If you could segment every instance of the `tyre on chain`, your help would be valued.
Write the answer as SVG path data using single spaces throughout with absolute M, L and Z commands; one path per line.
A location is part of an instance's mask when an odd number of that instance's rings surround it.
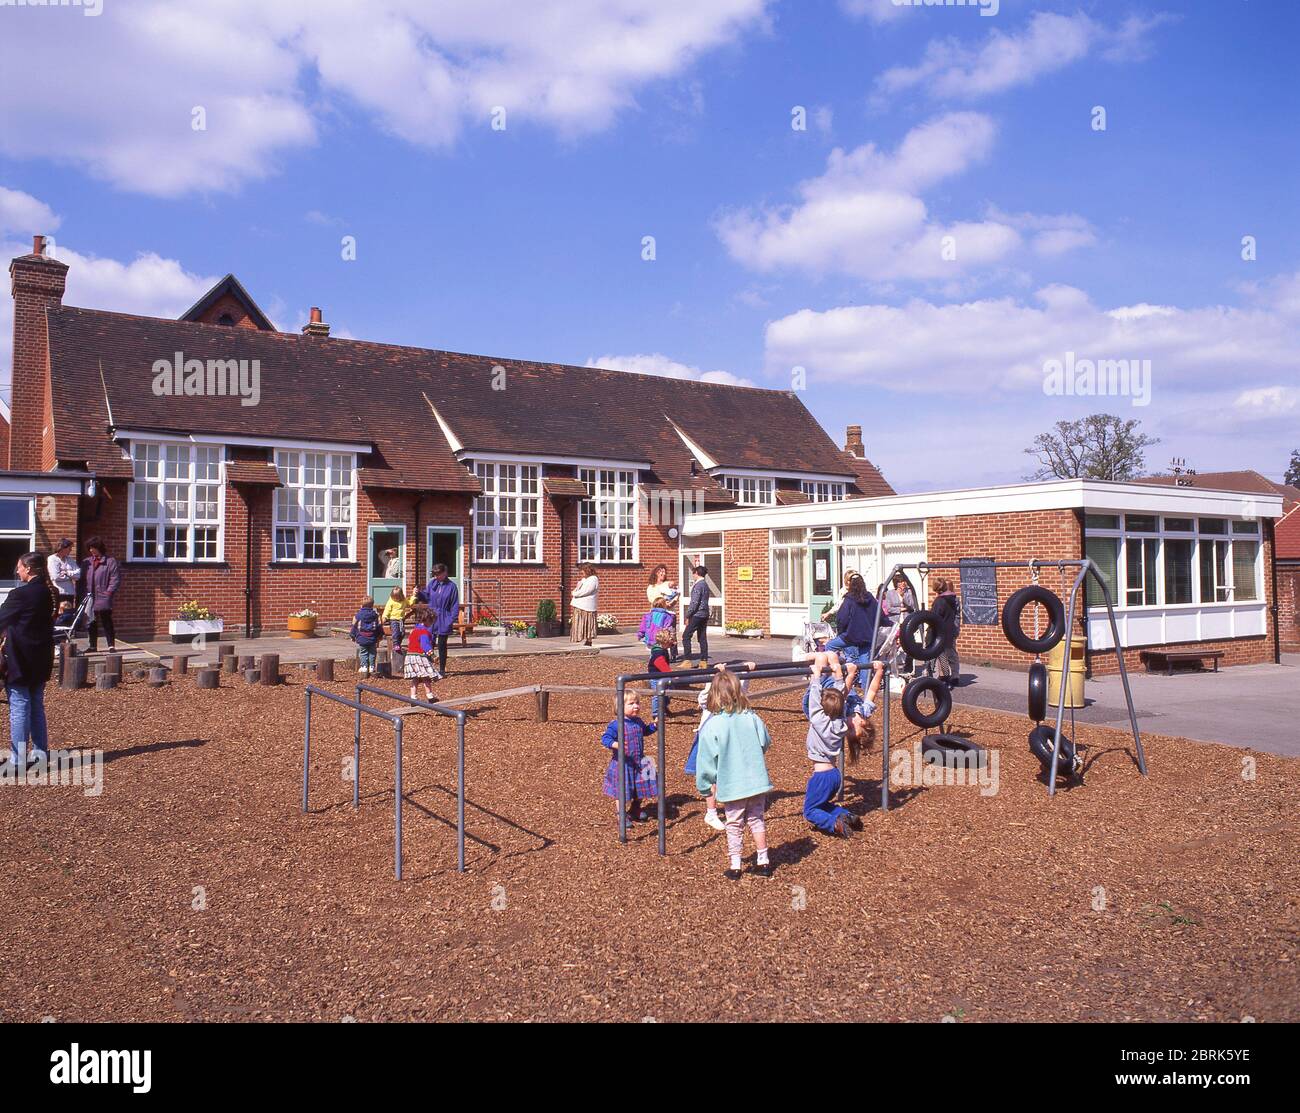
M 905 716 L 914 725 L 926 729 L 942 726 L 951 713 L 952 697 L 948 686 L 935 677 L 920 677 L 912 680 L 905 686 L 902 696 L 902 709 Z M 918 706 L 918 700 L 926 691 L 934 696 L 935 707 L 931 713 L 922 712 Z
M 960 762 L 967 768 L 985 768 L 987 761 L 987 752 L 984 748 L 969 740 L 953 734 L 941 733 L 923 736 L 921 744 L 922 755 L 937 754 L 939 763 L 956 765 Z
M 1036 661 L 1029 667 L 1028 678 L 1028 716 L 1034 723 L 1040 723 L 1046 718 L 1048 702 L 1048 675 L 1046 667 L 1042 662 Z
M 1014 592 L 1002 610 L 1002 624 L 1005 636 L 1012 645 L 1023 652 L 1037 654 L 1046 653 L 1062 640 L 1065 629 L 1065 609 L 1061 600 L 1055 593 L 1040 585 L 1031 584 Z M 1037 639 L 1025 633 L 1021 625 L 1021 615 L 1032 603 L 1041 603 L 1048 612 L 1049 622 L 1047 631 Z
M 940 617 L 934 610 L 924 609 L 913 612 L 903 619 L 899 634 L 899 644 L 910 657 L 924 661 L 933 660 L 942 654 L 947 647 L 947 637 L 940 624 Z M 930 636 L 924 644 L 919 641 L 917 635 L 919 628 L 924 625 L 928 627 Z
M 1029 734 L 1029 746 L 1044 768 L 1045 772 L 1050 772 L 1052 751 L 1055 729 L 1044 724 L 1039 724 Z M 1060 741 L 1060 748 L 1057 754 L 1057 773 L 1070 775 L 1081 770 L 1082 760 L 1073 743 L 1062 733 Z

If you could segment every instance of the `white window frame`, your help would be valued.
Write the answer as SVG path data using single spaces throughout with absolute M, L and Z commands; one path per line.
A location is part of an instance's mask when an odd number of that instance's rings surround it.
M 771 506 L 776 504 L 776 479 L 769 476 L 721 473 L 718 477 L 740 506 Z
M 847 484 L 844 482 L 812 480 L 800 480 L 800 489 L 813 503 L 842 501 L 847 498 Z
M 226 451 L 220 444 L 198 444 L 186 441 L 133 440 L 127 445 L 135 478 L 127 486 L 128 523 L 126 560 L 130 563 L 189 564 L 216 564 L 224 562 Z M 198 517 L 199 489 L 215 487 L 216 517 Z M 214 553 L 200 557 L 196 555 L 197 532 L 214 529 L 215 533 Z M 185 555 L 167 555 L 169 531 L 184 531 Z M 138 511 L 136 495 L 142 485 L 157 488 L 157 499 L 150 503 L 145 493 L 143 514 Z M 196 477 L 200 454 L 216 466 L 216 477 Z M 168 512 L 168 505 L 179 501 L 181 490 L 185 501 L 186 513 Z M 169 488 L 176 489 L 176 497 L 168 498 Z M 140 551 L 141 546 L 153 552 L 147 554 Z M 153 513 L 146 512 L 150 504 L 155 508 Z M 178 474 L 168 475 L 170 469 Z M 205 505 L 213 500 L 203 499 Z M 145 531 L 152 531 L 151 539 Z
M 544 563 L 543 464 L 534 461 L 476 459 L 471 461 L 473 471 L 484 491 L 473 498 L 473 529 L 471 559 L 473 564 L 512 564 L 539 565 Z M 529 503 L 534 509 L 536 526 L 523 525 Z M 527 558 L 523 556 L 526 540 L 531 541 L 535 555 Z M 480 521 L 484 516 L 489 520 L 485 524 Z M 504 547 L 509 555 L 502 555 Z
M 35 550 L 35 515 L 34 500 L 33 496 L 11 495 L 0 496 L 5 501 L 26 503 L 27 513 L 27 525 L 25 529 L 0 529 L 0 539 L 12 541 L 17 540 L 23 543 L 25 552 Z M 0 569 L 0 601 L 20 582 L 14 573 L 12 566 Z
M 1118 519 L 1118 528 L 1102 528 L 1085 524 L 1085 533 L 1088 538 L 1110 538 L 1118 541 L 1115 593 L 1115 610 L 1190 610 L 1241 603 L 1250 606 L 1264 603 L 1263 555 L 1264 551 L 1259 523 L 1241 519 L 1198 516 L 1192 513 L 1129 512 L 1088 509 L 1088 517 L 1114 517 Z M 1159 541 L 1156 568 L 1157 602 L 1129 605 L 1128 550 L 1130 541 L 1153 540 Z M 1168 541 L 1188 541 L 1192 543 L 1191 566 L 1192 601 L 1188 603 L 1170 603 L 1166 601 L 1166 561 Z M 1225 594 L 1223 599 L 1203 600 L 1201 570 L 1202 544 L 1217 541 L 1227 547 L 1225 562 L 1225 583 L 1215 586 Z M 1255 599 L 1239 600 L 1235 597 L 1234 546 L 1238 540 L 1255 544 Z M 1126 523 L 1129 516 L 1157 518 L 1156 531 L 1129 530 Z M 1193 527 L 1190 531 L 1170 529 L 1167 525 L 1169 519 L 1192 519 Z M 1225 533 L 1213 533 L 1201 530 L 1201 522 L 1207 520 L 1224 522 Z M 1241 524 L 1251 524 L 1253 532 L 1240 531 Z M 1105 605 L 1092 604 L 1089 610 L 1102 611 Z M 1131 585 L 1135 592 L 1142 585 Z
M 273 462 L 280 482 L 273 497 L 272 526 L 272 559 L 275 564 L 327 565 L 356 563 L 357 541 L 357 454 L 309 446 L 298 448 L 278 448 L 274 450 Z M 310 539 L 318 555 L 308 555 L 309 533 L 319 533 L 320 537 Z M 346 530 L 346 549 L 340 549 L 337 534 Z M 311 503 L 321 507 L 318 519 L 310 508 Z M 345 472 L 347 477 L 344 483 L 335 478 Z M 292 540 L 292 553 L 285 545 L 286 540 Z M 285 513 L 286 508 L 292 508 L 292 516 Z
M 806 530 L 796 528 L 791 530 L 773 529 L 769 531 L 769 603 L 770 607 L 808 608 L 810 604 L 809 570 L 810 566 L 810 548 Z M 785 565 L 790 589 L 777 589 L 778 565 Z M 801 569 L 797 582 L 794 573 L 795 554 L 802 552 L 799 560 Z M 797 538 L 777 539 L 781 533 L 798 534 Z M 778 594 L 786 594 L 788 598 L 778 598 Z
M 639 564 L 638 475 L 635 470 L 592 467 L 578 467 L 577 477 L 587 487 L 588 496 L 579 503 L 578 550 L 579 560 L 595 564 Z M 610 542 L 612 556 L 602 555 L 602 542 Z M 627 525 L 618 525 L 619 510 L 622 509 Z M 628 542 L 627 555 L 621 555 L 622 541 Z

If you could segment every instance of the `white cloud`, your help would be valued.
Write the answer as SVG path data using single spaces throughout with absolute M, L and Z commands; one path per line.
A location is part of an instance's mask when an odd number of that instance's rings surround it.
M 944 222 L 933 219 L 919 193 L 987 158 L 997 133 L 991 118 L 979 113 L 965 112 L 943 115 L 911 130 L 892 153 L 869 143 L 850 151 L 837 148 L 830 154 L 824 175 L 801 183 L 799 204 L 723 212 L 714 227 L 733 259 L 763 273 L 787 267 L 816 275 L 839 273 L 879 282 L 894 280 L 949 280 L 1004 260 L 1024 244 L 1018 227 L 1032 232 L 1031 245 L 1041 255 L 1057 254 L 1093 242 L 1087 222 L 1077 216 L 1039 217 L 1028 214 L 1008 218 L 994 210 L 985 220 Z
M 847 16 L 858 18 L 865 18 L 877 25 L 895 21 L 908 10 L 904 7 L 896 4 L 891 0 L 840 0 L 840 6 Z
M 891 68 L 877 78 L 874 98 L 878 105 L 920 86 L 935 100 L 976 99 L 1029 83 L 1046 74 L 1060 70 L 1098 51 L 1108 61 L 1141 60 L 1149 51 L 1149 33 L 1166 21 L 1167 17 L 1131 17 L 1112 31 L 1082 13 L 1070 16 L 1038 11 L 1031 16 L 1024 30 L 1012 34 L 993 27 L 980 47 L 973 47 L 955 38 L 931 40 L 918 64 Z
M 1234 408 L 1241 414 L 1247 417 L 1255 417 L 1272 418 L 1283 415 L 1289 415 L 1300 411 L 1300 388 L 1275 385 L 1240 392 L 1234 401 Z
M 31 8 L 10 11 L 0 46 L 0 68 L 11 87 L 34 92 L 0 100 L 0 152 L 16 158 L 45 157 L 78 165 L 121 188 L 161 196 L 228 190 L 273 172 L 284 153 L 319 140 L 320 119 L 341 106 L 354 106 L 396 137 L 422 146 L 445 147 L 474 125 L 488 127 L 491 108 L 505 106 L 508 128 L 539 122 L 571 136 L 606 128 L 646 84 L 678 74 L 701 54 L 766 24 L 766 0 L 568 0 L 563 4 L 521 4 L 507 0 L 384 0 L 360 6 L 352 0 L 321 0 L 306 6 L 267 4 L 262 0 L 228 0 L 218 5 L 191 0 L 142 0 L 135 4 L 109 4 L 98 19 L 61 19 L 64 14 Z M 206 112 L 206 130 L 191 129 L 193 108 Z M 56 19 L 58 48 L 49 48 Z
M 752 387 L 754 382 L 723 370 L 704 371 L 697 367 L 681 363 L 659 353 L 652 354 L 606 355 L 588 359 L 585 366 L 680 379 L 691 379 L 721 384 Z
M 129 262 L 83 255 L 61 243 L 57 247 L 57 259 L 69 266 L 64 304 L 150 316 L 178 317 L 217 281 L 217 276 L 200 276 L 188 271 L 176 260 L 145 251 Z M 0 188 L 0 223 L 14 210 L 26 224 L 9 230 L 17 233 L 40 227 L 56 227 L 60 220 L 42 203 L 24 194 L 15 194 L 27 200 L 13 208 L 8 201 L 16 192 Z M 13 302 L 7 291 L 0 299 L 0 392 L 8 396 L 12 365 Z M 31 242 L 0 237 L 0 259 L 8 259 L 31 252 Z M 30 219 L 34 213 L 42 222 L 32 226 Z
M 0 186 L 0 237 L 15 235 L 19 236 L 52 233 L 61 223 L 60 219 L 47 205 L 26 193 Z
M 1050 286 L 1038 291 L 1032 304 L 1005 297 L 942 305 L 919 299 L 898 307 L 879 304 L 817 310 L 805 309 L 769 323 L 765 335 L 765 361 L 770 372 L 783 372 L 795 364 L 806 367 L 810 375 L 858 386 L 874 385 L 905 392 L 930 393 L 941 383 L 945 395 L 988 396 L 1029 390 L 1041 393 L 1044 363 L 1072 352 L 1080 359 L 1152 360 L 1152 389 L 1157 398 L 1198 391 L 1267 387 L 1296 375 L 1300 362 L 1300 313 L 1283 311 L 1264 300 L 1240 307 L 1218 305 L 1190 308 L 1141 304 L 1106 309 L 1095 306 L 1084 292 L 1069 286 Z

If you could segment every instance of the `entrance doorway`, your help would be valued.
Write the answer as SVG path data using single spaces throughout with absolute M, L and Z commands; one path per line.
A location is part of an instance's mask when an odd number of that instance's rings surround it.
M 367 560 L 368 574 L 368 593 L 374 600 L 377 608 L 382 609 L 395 586 L 405 591 L 405 549 L 406 533 L 404 525 L 371 524 L 368 530 Z
M 714 550 L 697 550 L 681 555 L 681 578 L 679 584 L 681 599 L 679 603 L 679 629 L 684 629 L 686 608 L 694 581 L 692 570 L 694 564 L 702 564 L 708 573 L 705 578 L 710 591 L 710 614 L 707 628 L 721 630 L 724 622 L 723 573 L 723 561 L 721 548 Z
M 424 584 L 432 578 L 432 569 L 435 564 L 445 564 L 448 569 L 448 576 L 456 585 L 462 602 L 467 602 L 463 580 L 463 531 L 461 527 L 431 526 L 427 528 L 426 541 L 426 549 L 427 557 Z

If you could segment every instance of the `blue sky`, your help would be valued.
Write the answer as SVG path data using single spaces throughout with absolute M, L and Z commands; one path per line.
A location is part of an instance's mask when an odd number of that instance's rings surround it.
M 1202 470 L 1250 466 L 1279 479 L 1300 434 L 1300 246 L 1297 241 L 1300 93 L 1293 56 L 1300 16 L 1283 0 L 1145 5 L 1003 1 L 986 17 L 978 7 L 900 7 L 887 0 L 574 0 L 562 5 L 474 2 L 281 5 L 239 0 L 224 5 L 102 0 L 102 11 L 0 6 L 0 246 L 11 256 L 45 230 L 70 266 L 69 303 L 175 316 L 213 279 L 233 270 L 282 329 L 298 329 L 315 303 L 340 335 L 522 358 L 721 378 L 789 389 L 800 366 L 804 401 L 838 440 L 849 421 L 865 425 L 868 452 L 901 491 L 1019 480 L 1031 465 L 1019 450 L 1054 421 L 1100 410 L 1136 417 L 1162 441 L 1147 457 L 1154 470 L 1177 454 Z M 1043 393 L 1043 366 L 1065 357 L 1150 360 L 1149 405 L 1140 397 L 1060 398 Z M 0 374 L 7 385 L 11 314 L 0 309 Z M 342 236 L 356 236 L 357 260 L 341 259 Z M 790 127 L 796 105 L 807 110 L 806 131 Z M 1255 260 L 1242 259 L 1242 237 L 1255 236 Z M 642 237 L 655 237 L 655 260 L 643 260 Z M 192 129 L 193 107 L 205 109 L 207 129 Z M 495 106 L 505 107 L 505 130 L 490 126 Z

